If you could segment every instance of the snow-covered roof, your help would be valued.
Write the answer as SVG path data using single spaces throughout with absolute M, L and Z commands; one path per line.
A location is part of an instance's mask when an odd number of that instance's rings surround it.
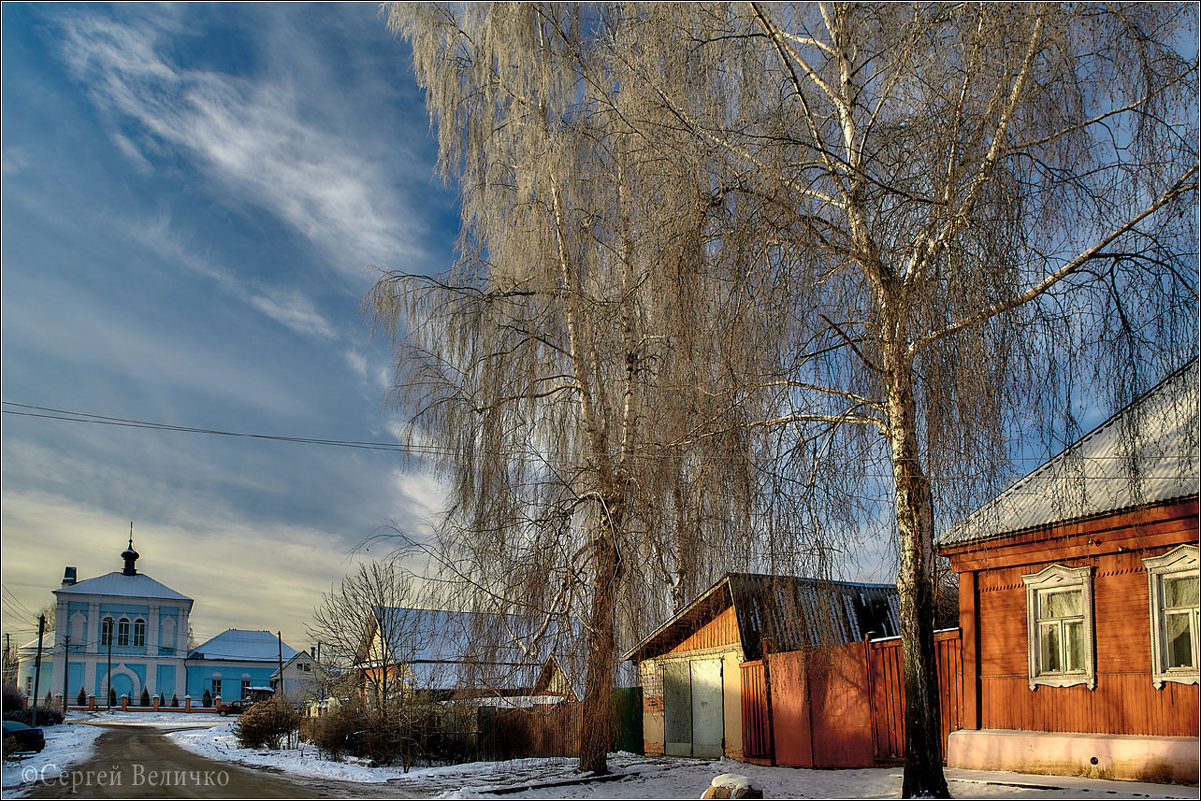
M 137 598 L 145 598 L 190 601 L 194 600 L 183 595 L 144 574 L 126 575 L 118 570 L 101 576 L 83 580 L 52 591 L 57 595 L 93 594 Z
M 229 629 L 210 639 L 191 651 L 187 659 L 278 662 L 282 646 L 282 657 L 285 661 L 290 659 L 298 652 L 286 643 L 281 646 L 276 634 L 269 631 Z
M 936 539 L 943 546 L 979 541 L 1150 504 L 1197 496 L 1201 461 L 1198 455 L 1198 415 L 1199 385 L 1198 362 L 1195 358 L 1122 410 L 960 522 L 950 527 Z
M 545 618 L 534 615 L 503 615 L 490 613 L 389 607 L 378 611 L 378 619 L 395 661 L 404 663 L 416 685 L 426 689 L 484 688 L 502 690 L 531 688 L 538 680 L 544 666 L 554 653 L 564 655 L 559 665 L 566 675 L 571 673 L 565 661 L 571 646 L 571 633 L 554 619 L 544 628 Z

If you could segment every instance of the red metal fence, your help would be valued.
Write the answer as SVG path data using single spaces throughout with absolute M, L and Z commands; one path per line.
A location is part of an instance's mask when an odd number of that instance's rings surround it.
M 904 755 L 904 685 L 899 638 L 769 655 L 765 662 L 743 663 L 743 750 L 748 757 L 773 757 L 776 764 L 800 767 L 863 767 L 900 760 Z M 936 632 L 935 639 L 940 700 L 942 747 L 945 754 L 948 733 L 959 727 L 962 704 L 962 668 L 959 630 Z

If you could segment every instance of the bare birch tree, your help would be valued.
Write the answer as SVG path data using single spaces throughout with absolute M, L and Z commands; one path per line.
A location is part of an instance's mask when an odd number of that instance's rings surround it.
M 752 274 L 777 276 L 790 287 L 792 311 L 780 321 L 779 372 L 747 379 L 780 387 L 774 416 L 757 421 L 795 444 L 782 450 L 779 474 L 812 499 L 818 516 L 847 510 L 846 498 L 823 488 L 814 467 L 833 455 L 864 478 L 882 464 L 897 530 L 907 702 L 905 795 L 944 795 L 933 643 L 935 522 L 978 500 L 1008 474 L 1012 425 L 1069 420 L 1074 391 L 1089 365 L 1117 406 L 1196 351 L 1197 7 L 1165 4 L 1122 6 L 946 4 L 927 6 L 850 4 L 750 5 L 629 9 L 613 55 L 628 67 L 627 78 L 658 91 L 664 113 L 646 117 L 647 136 L 688 130 L 699 146 L 723 153 L 726 210 L 752 221 L 757 231 L 732 243 L 731 253 L 757 264 Z M 695 103 L 697 88 L 711 101 L 706 108 Z

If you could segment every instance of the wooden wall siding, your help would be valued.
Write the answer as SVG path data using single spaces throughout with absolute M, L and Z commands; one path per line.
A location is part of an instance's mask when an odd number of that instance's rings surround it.
M 1053 554 L 1044 554 L 1045 561 L 985 571 L 976 574 L 979 588 L 975 622 L 979 632 L 980 727 L 1040 731 L 1173 736 L 1198 736 L 1198 686 L 1169 683 L 1159 690 L 1153 688 L 1151 674 L 1150 614 L 1147 575 L 1141 560 L 1170 550 L 1170 544 L 1158 547 L 1073 559 L 1056 559 Z M 1094 691 L 1082 686 L 1063 688 L 1041 686 L 1032 692 L 1028 685 L 1026 590 L 1020 576 L 1034 573 L 1052 563 L 1073 567 L 1092 565 L 1097 686 Z
M 671 650 L 670 654 L 679 654 L 686 652 L 717 648 L 730 645 L 736 645 L 740 643 L 740 638 L 734 606 L 728 606 L 711 620 L 699 628 Z
M 741 663 L 742 721 L 743 753 L 745 757 L 763 759 L 771 757 L 771 741 L 770 720 L 768 708 L 766 667 L 762 660 Z
M 873 731 L 876 760 L 886 761 L 903 758 L 905 741 L 905 708 L 903 671 L 900 639 L 871 642 L 870 647 L 871 708 L 873 716 Z M 940 733 L 944 758 L 949 733 L 959 728 L 963 710 L 962 644 L 959 630 L 936 632 L 935 643 L 940 705 Z

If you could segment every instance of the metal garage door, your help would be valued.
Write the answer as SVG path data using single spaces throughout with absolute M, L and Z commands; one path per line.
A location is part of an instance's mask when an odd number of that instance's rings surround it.
M 667 662 L 663 666 L 664 706 L 664 735 L 665 752 L 669 755 L 710 758 L 722 756 L 724 733 L 722 676 L 722 662 L 719 658 L 706 660 Z
M 664 702 L 665 711 L 664 730 L 665 753 L 669 755 L 682 756 L 692 756 L 692 746 L 691 685 L 689 663 L 685 661 L 665 662 L 663 668 Z

